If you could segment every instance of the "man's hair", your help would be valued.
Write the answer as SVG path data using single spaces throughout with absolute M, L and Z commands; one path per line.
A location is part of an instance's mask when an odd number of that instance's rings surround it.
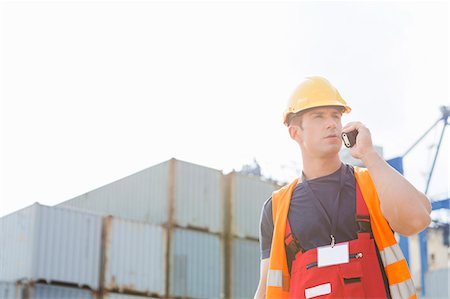
M 302 116 L 304 111 L 302 111 L 295 113 L 291 113 L 287 115 L 287 125 L 289 126 L 293 125 L 297 125 L 301 128 L 303 129 L 302 126 Z

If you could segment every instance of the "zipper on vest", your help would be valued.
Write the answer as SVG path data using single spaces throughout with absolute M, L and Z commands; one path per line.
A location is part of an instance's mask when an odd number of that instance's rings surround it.
M 363 253 L 360 252 L 358 253 L 349 254 L 349 259 L 358 259 L 363 257 Z M 306 264 L 306 268 L 307 270 L 317 266 L 319 264 L 316 262 L 312 262 L 314 263 L 311 263 L 307 265 Z
M 349 258 L 351 259 L 353 258 L 358 259 L 363 257 L 363 254 L 361 253 L 355 253 L 353 254 L 349 254 Z

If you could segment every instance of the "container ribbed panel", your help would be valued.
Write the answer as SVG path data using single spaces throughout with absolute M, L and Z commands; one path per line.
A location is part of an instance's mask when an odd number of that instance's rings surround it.
M 0 281 L 13 281 L 24 278 L 31 277 L 33 272 L 33 256 L 37 254 L 35 247 L 35 238 L 40 235 L 37 226 L 36 215 L 39 210 L 39 205 L 35 204 L 31 206 L 17 211 L 13 213 L 0 218 Z
M 233 248 L 232 259 L 232 293 L 234 299 L 241 299 L 252 298 L 254 295 L 259 281 L 260 271 L 260 255 L 259 242 L 256 241 L 234 238 L 232 248 Z
M 224 266 L 224 249 L 222 241 L 218 235 L 178 228 L 174 230 L 171 247 L 170 264 L 171 283 L 169 292 L 171 296 L 178 296 L 186 298 L 222 298 L 224 294 L 223 282 Z
M 43 280 L 47 282 L 59 282 L 97 289 L 99 280 L 101 229 L 101 216 L 58 207 L 51 207 L 35 204 L 29 207 L 4 217 L 0 219 L 0 233 L 1 263 L 0 280 L 9 281 L 14 281 L 23 279 L 33 281 Z
M 101 233 L 101 218 L 98 216 L 78 211 L 56 207 L 39 206 L 40 213 L 38 223 L 39 239 L 36 243 L 37 252 L 37 256 L 34 260 L 35 267 L 34 271 L 36 277 L 44 278 L 48 281 L 66 282 L 97 289 L 98 285 L 100 261 Z
M 232 234 L 239 237 L 244 237 L 259 238 L 259 229 L 260 215 L 263 204 L 278 187 L 274 184 L 270 182 L 262 181 L 261 178 L 235 173 L 231 173 L 232 207 Z
M 107 217 L 104 222 L 104 227 L 106 239 L 104 248 L 105 268 L 105 279 L 104 286 L 106 290 L 115 290 L 121 292 L 141 293 L 148 295 L 164 295 L 165 287 L 165 265 L 164 260 L 166 256 L 166 234 L 163 227 L 140 222 L 111 217 Z
M 184 227 L 190 227 L 201 228 L 213 232 L 222 232 L 222 210 L 222 173 L 217 170 L 177 160 L 176 162 L 175 195 L 175 221 L 177 225 Z

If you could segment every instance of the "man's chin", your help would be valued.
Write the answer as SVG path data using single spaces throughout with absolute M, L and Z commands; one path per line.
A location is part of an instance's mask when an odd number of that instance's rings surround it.
M 333 157 L 340 154 L 339 153 L 341 146 L 336 145 L 334 146 L 330 146 L 322 151 L 325 157 Z

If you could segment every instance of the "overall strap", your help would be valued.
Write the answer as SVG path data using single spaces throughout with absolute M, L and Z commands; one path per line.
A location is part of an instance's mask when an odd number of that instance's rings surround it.
M 296 238 L 291 229 L 291 227 L 288 219 L 286 222 L 285 247 L 286 246 L 287 251 L 292 254 L 294 258 L 296 254 L 301 251 L 303 252 L 304 251 L 300 244 L 299 240 Z
M 286 255 L 289 273 L 291 273 L 292 266 L 292 262 L 296 259 L 296 255 L 300 252 L 304 252 L 303 248 L 301 246 L 299 241 L 292 232 L 290 224 L 288 218 L 286 221 L 286 228 L 285 241 Z
M 372 231 L 370 221 L 370 216 L 367 205 L 366 204 L 362 195 L 362 193 L 359 186 L 357 182 L 356 183 L 356 216 L 356 220 L 358 227 L 358 233 L 372 233 Z

